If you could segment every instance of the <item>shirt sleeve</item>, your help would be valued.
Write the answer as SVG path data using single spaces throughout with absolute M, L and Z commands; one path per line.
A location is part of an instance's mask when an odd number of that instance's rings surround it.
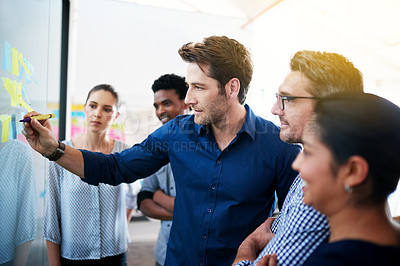
M 238 262 L 233 266 L 249 266 L 254 265 L 251 261 L 247 260 L 243 260 L 243 261 Z
M 271 232 L 274 234 L 276 234 L 277 229 L 279 226 L 280 221 L 281 217 L 281 212 L 280 212 L 277 217 L 272 223 L 271 228 Z
M 125 184 L 127 189 L 126 192 L 126 208 L 129 209 L 137 209 L 137 205 L 136 202 L 138 193 L 140 189 L 140 184 L 141 180 L 138 180 L 132 183 L 126 184 Z
M 164 167 L 154 174 L 144 179 L 143 180 L 142 186 L 137 199 L 137 205 L 140 209 L 140 205 L 143 200 L 148 198 L 152 199 L 155 191 L 160 188 L 160 185 L 158 176 L 160 172 L 163 173 L 165 168 L 166 167 Z
M 137 200 L 137 196 L 141 186 L 141 180 L 138 180 L 132 183 L 124 184 L 124 190 L 126 190 L 125 204 L 127 209 L 137 209 L 137 203 L 136 205 Z M 123 142 L 119 140 L 115 140 L 114 148 L 113 153 L 122 151 L 128 148 L 129 148 L 129 146 Z
M 168 150 L 169 146 L 170 131 L 173 131 L 173 123 L 168 123 L 157 130 L 141 143 L 134 146 L 119 153 L 109 154 L 105 154 L 81 150 L 84 160 L 84 181 L 89 184 L 96 185 L 103 183 L 109 184 L 114 186 L 124 182 L 129 183 L 133 182 L 138 179 L 146 177 L 154 173 L 169 162 Z
M 159 190 L 160 186 L 158 178 L 158 172 L 144 179 L 143 180 L 142 186 L 140 191 L 146 191 L 155 192 L 158 188 Z
M 267 254 L 276 253 L 279 265 L 301 265 L 309 256 L 322 242 L 326 241 L 329 234 L 329 226 L 326 218 L 311 207 L 304 204 L 305 203 L 301 203 L 292 207 L 296 208 L 285 218 L 286 224 L 282 224 L 280 220 L 280 225 L 275 236 L 267 245 L 254 262 L 256 263 Z

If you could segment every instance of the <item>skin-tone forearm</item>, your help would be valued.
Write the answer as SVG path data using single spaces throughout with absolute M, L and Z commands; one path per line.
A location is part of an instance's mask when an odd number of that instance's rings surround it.
M 254 261 L 258 255 L 264 248 L 268 243 L 275 235 L 271 232 L 271 226 L 274 218 L 270 217 L 263 223 L 251 234 L 245 239 L 239 247 L 236 257 L 233 264 L 243 260 L 247 260 Z
M 256 249 L 254 247 L 254 243 L 244 240 L 239 247 L 236 257 L 233 263 L 233 265 L 241 261 L 245 260 L 254 261 L 257 257 Z
M 173 213 L 175 197 L 167 195 L 165 192 L 160 189 L 159 189 L 155 191 L 153 197 L 154 202 L 161 206 L 162 207 L 166 210 L 171 213 Z
M 60 257 L 60 246 L 57 244 L 50 241 L 46 241 L 48 254 L 49 264 L 49 266 L 61 266 Z
M 144 215 L 155 219 L 164 220 L 172 220 L 173 214 L 167 210 L 162 207 L 151 199 L 144 199 L 140 204 L 140 210 Z
M 134 211 L 134 209 L 128 209 L 127 207 L 126 211 L 127 217 L 127 219 L 128 225 L 130 221 Z
M 84 179 L 84 161 L 82 153 L 79 150 L 67 145 L 66 146 L 65 151 L 65 155 L 63 156 L 55 162 L 67 170 Z
M 22 132 L 28 142 L 33 149 L 43 155 L 49 155 L 53 153 L 58 146 L 58 142 L 52 130 L 49 120 L 40 120 L 32 119 L 30 123 L 24 123 L 24 126 Z M 78 150 L 66 145 L 65 151 L 65 155 L 60 158 L 55 162 L 69 171 L 83 178 L 84 178 L 84 162 L 82 153 Z M 36 112 L 29 112 L 24 117 L 29 117 L 40 114 Z

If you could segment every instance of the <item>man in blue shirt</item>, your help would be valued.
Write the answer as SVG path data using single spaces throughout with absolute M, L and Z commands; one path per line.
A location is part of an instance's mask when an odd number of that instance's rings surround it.
M 167 164 L 154 174 L 144 179 L 141 189 L 137 196 L 137 205 L 139 210 L 145 215 L 152 218 L 161 220 L 161 226 L 157 241 L 154 250 L 154 256 L 156 260 L 156 266 L 163 265 L 165 260 L 168 241 L 172 224 L 174 203 L 176 194 L 175 182 L 170 164 Z M 184 78 L 174 74 L 165 74 L 155 80 L 152 86 L 152 90 L 154 93 L 154 106 L 156 114 L 160 121 L 164 124 L 178 116 L 187 113 L 188 107 L 184 101 L 188 88 Z
M 275 115 L 279 116 L 281 123 L 281 129 L 280 136 L 283 141 L 291 143 L 300 143 L 304 127 L 311 116 L 314 109 L 314 101 L 322 97 L 341 92 L 363 92 L 363 78 L 359 70 L 349 61 L 344 57 L 335 53 L 308 51 L 298 51 L 291 60 L 290 65 L 291 71 L 280 86 L 276 95 L 277 99 L 271 111 Z M 295 265 L 302 265 L 308 257 L 322 242 L 326 241 L 329 235 L 329 224 L 325 216 L 318 212 L 314 208 L 303 203 L 302 182 L 299 175 L 290 188 L 278 218 L 274 221 L 270 218 L 245 240 L 241 245 L 235 260 L 236 266 L 263 265 L 272 253 L 277 255 L 278 265 L 288 266 Z
M 279 128 L 272 123 L 256 116 L 248 105 L 244 104 L 253 69 L 250 54 L 244 46 L 235 40 L 225 37 L 211 36 L 198 43 L 187 43 L 178 50 L 183 60 L 188 63 L 186 82 L 190 85 L 184 102 L 192 107 L 194 115 L 177 117 L 152 133 L 143 142 L 117 154 L 107 155 L 60 146 L 53 133 L 47 120 L 38 123 L 35 119 L 25 124 L 23 133 L 32 147 L 39 152 L 81 177 L 89 184 L 97 185 L 101 182 L 116 185 L 122 182 L 131 182 L 154 173 L 163 166 L 170 163 L 173 171 L 176 185 L 176 195 L 173 215 L 174 219 L 167 250 L 165 265 L 230 265 L 233 261 L 237 248 L 247 235 L 266 219 L 275 199 L 275 192 L 282 203 L 297 173 L 291 169 L 291 164 L 300 149 L 298 145 L 286 144 L 279 139 Z M 25 116 L 31 116 L 38 113 L 32 112 Z

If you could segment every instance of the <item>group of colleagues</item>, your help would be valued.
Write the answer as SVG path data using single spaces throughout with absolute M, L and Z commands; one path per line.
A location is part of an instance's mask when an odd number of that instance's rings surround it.
M 359 70 L 343 56 L 333 53 L 300 50 L 291 58 L 290 71 L 276 93 L 277 100 L 271 111 L 280 118 L 281 128 L 255 115 L 245 101 L 252 75 L 253 67 L 249 52 L 241 43 L 224 36 L 211 36 L 198 43 L 187 43 L 179 49 L 179 55 L 188 64 L 186 80 L 176 75 L 163 75 L 153 85 L 155 110 L 158 117 L 164 125 L 151 134 L 141 143 L 130 147 L 109 137 L 106 132 L 118 113 L 118 96 L 110 85 L 98 85 L 90 91 L 84 107 L 87 123 L 87 134 L 62 143 L 55 138 L 48 120 L 26 122 L 22 132 L 33 149 L 55 162 L 50 164 L 48 198 L 54 195 L 52 200 L 46 200 L 45 235 L 48 245 L 50 264 L 55 265 L 68 265 L 80 260 L 85 265 L 126 265 L 126 215 L 121 183 L 130 183 L 145 177 L 142 189 L 138 196 L 138 207 L 145 215 L 164 220 L 157 244 L 156 261 L 161 265 L 397 265 L 400 261 L 400 230 L 387 212 L 386 197 L 396 189 L 400 174 L 400 108 L 383 98 L 363 92 L 363 78 Z M 275 206 L 275 194 L 278 199 L 279 214 L 276 219 L 269 217 Z M 171 78 L 182 81 L 182 90 L 167 82 Z M 193 114 L 184 115 L 190 106 Z M 38 114 L 32 111 L 26 117 Z M 157 89 L 158 84 L 167 85 Z

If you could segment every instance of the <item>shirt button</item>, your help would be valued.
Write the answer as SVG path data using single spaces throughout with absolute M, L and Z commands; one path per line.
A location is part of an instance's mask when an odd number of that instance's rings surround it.
M 208 213 L 211 213 L 212 211 L 212 209 L 208 209 Z
M 221 164 L 221 160 L 217 160 L 217 164 Z
M 203 239 L 206 239 L 207 237 L 204 233 L 202 236 Z
M 211 186 L 212 190 L 215 190 L 216 187 L 217 186 L 213 185 Z

